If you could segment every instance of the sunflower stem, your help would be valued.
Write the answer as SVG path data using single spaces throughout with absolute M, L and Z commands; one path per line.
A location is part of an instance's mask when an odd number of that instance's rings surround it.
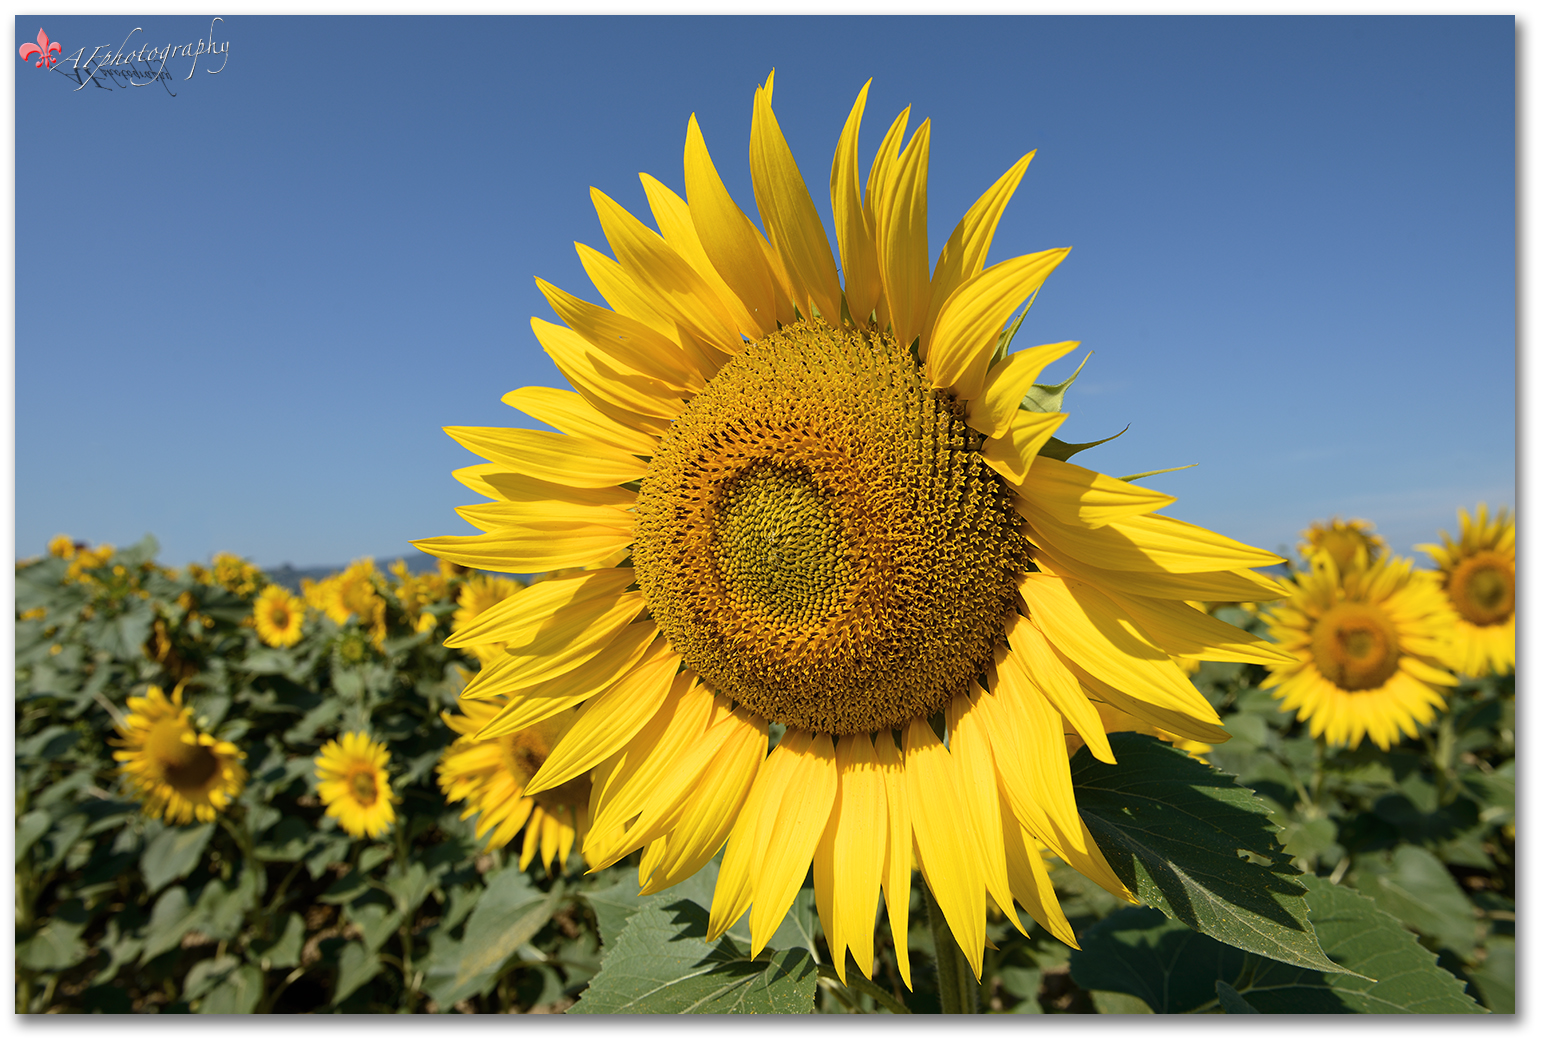
M 930 889 L 926 886 L 924 895 L 929 916 L 937 966 L 938 990 L 942 1014 L 978 1014 L 978 984 L 973 979 L 971 969 Z
M 848 987 L 845 982 L 841 982 L 838 972 L 832 967 L 820 964 L 818 968 L 820 976 L 849 991 L 861 992 L 869 996 L 881 1007 L 892 1013 L 899 1014 L 908 1014 L 913 1012 L 894 996 L 870 980 L 853 970 L 848 970 L 846 976 Z

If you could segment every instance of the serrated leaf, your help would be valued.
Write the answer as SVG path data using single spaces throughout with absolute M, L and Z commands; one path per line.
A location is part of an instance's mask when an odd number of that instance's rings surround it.
M 1326 954 L 1348 970 L 1344 973 L 1317 972 L 1244 952 L 1196 933 L 1177 921 L 1150 909 L 1124 908 L 1082 933 L 1083 951 L 1072 956 L 1071 976 L 1092 993 L 1135 995 L 1156 1012 L 1208 1012 L 1228 1007 L 1216 986 L 1223 981 L 1247 1006 L 1260 1013 L 1484 1013 L 1465 992 L 1463 984 L 1450 973 L 1395 920 L 1358 892 L 1310 875 L 1302 877 L 1313 923 Z
M 638 868 L 625 869 L 617 882 L 605 890 L 581 894 L 591 906 L 597 919 L 603 951 L 610 950 L 631 916 L 644 907 L 651 906 L 655 900 L 677 898 L 693 900 L 708 910 L 712 898 L 719 866 L 714 859 L 689 878 L 669 889 L 653 896 L 639 896 Z
M 1436 938 L 1439 943 L 1465 958 L 1472 954 L 1476 939 L 1476 923 L 1473 906 L 1444 865 L 1425 849 L 1408 844 L 1397 847 L 1389 859 L 1366 854 L 1359 859 L 1352 876 L 1353 885 L 1376 901 L 1379 907 L 1415 930 Z
M 805 948 L 767 949 L 750 962 L 746 949 L 724 934 L 713 946 L 704 941 L 710 915 L 703 906 L 686 899 L 660 899 L 631 915 L 599 973 L 568 1013 L 739 1014 L 811 1013 L 817 989 L 817 966 Z
M 166 826 L 151 838 L 140 858 L 140 865 L 149 892 L 154 893 L 173 881 L 186 877 L 198 864 L 205 851 L 214 830 L 215 824 L 196 824 L 188 827 Z
M 1122 732 L 1109 738 L 1118 765 L 1101 764 L 1084 748 L 1071 761 L 1078 810 L 1121 881 L 1143 902 L 1226 944 L 1301 966 L 1334 972 L 1342 969 L 1326 957 L 1308 921 L 1305 889 L 1281 849 L 1268 805 L 1229 776 L 1151 737 Z

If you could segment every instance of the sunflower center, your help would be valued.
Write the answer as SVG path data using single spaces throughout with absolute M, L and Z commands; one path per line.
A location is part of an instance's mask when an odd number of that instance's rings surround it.
M 162 765 L 164 780 L 175 790 L 185 793 L 203 788 L 218 770 L 219 761 L 211 748 L 183 740 L 184 734 L 192 731 L 182 719 L 164 721 L 155 727 L 147 741 L 147 751 L 156 755 Z
M 1448 590 L 1455 608 L 1463 618 L 1476 625 L 1487 626 L 1503 622 L 1513 615 L 1515 607 L 1515 572 L 1512 560 L 1494 551 L 1480 551 L 1465 560 L 1455 568 L 1449 579 Z
M 361 806 L 371 806 L 376 803 L 378 796 L 378 779 L 374 770 L 360 770 L 352 775 L 349 782 L 349 788 L 352 795 Z
M 1311 648 L 1316 666 L 1325 678 L 1347 692 L 1377 689 L 1397 671 L 1400 654 L 1398 632 L 1387 616 L 1377 607 L 1362 603 L 1341 603 L 1319 618 L 1311 633 Z
M 807 730 L 845 734 L 897 727 L 940 710 L 985 667 L 1015 599 L 1015 578 L 1026 559 L 1008 489 L 977 453 L 980 436 L 965 425 L 963 409 L 945 392 L 929 388 L 914 357 L 889 336 L 804 322 L 782 328 L 727 363 L 673 423 L 641 484 L 634 555 L 637 578 L 654 618 L 694 672 L 771 721 Z

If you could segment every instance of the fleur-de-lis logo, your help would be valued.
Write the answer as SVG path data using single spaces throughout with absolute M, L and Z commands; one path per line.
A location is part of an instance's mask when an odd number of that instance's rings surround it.
M 37 38 L 37 43 L 25 43 L 19 49 L 19 54 L 22 60 L 26 60 L 35 55 L 39 57 L 35 63 L 35 68 L 52 67 L 58 62 L 56 56 L 61 50 L 61 46 L 58 42 L 50 41 L 44 30 L 40 28 Z

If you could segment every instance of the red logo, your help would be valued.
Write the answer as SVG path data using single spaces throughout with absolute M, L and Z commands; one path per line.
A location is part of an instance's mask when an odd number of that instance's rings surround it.
M 37 38 L 37 43 L 25 43 L 19 49 L 19 53 L 22 60 L 26 60 L 35 55 L 39 56 L 34 67 L 39 68 L 47 67 L 52 68 L 57 62 L 55 55 L 61 51 L 61 45 L 57 42 L 50 41 L 43 29 L 40 28 Z

